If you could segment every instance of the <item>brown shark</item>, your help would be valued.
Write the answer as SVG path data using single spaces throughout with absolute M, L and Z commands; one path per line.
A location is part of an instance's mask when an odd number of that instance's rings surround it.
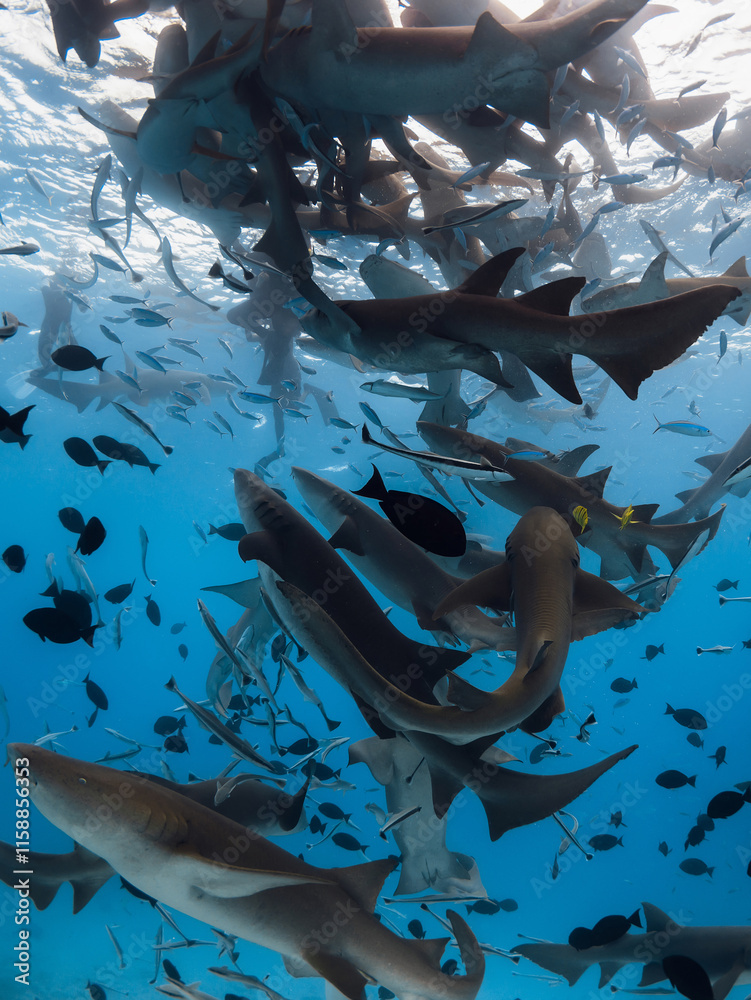
M 452 977 L 440 972 L 440 955 L 448 939 L 413 942 L 397 937 L 372 915 L 383 881 L 395 865 L 390 859 L 339 869 L 317 869 L 259 836 L 249 837 L 244 827 L 180 795 L 134 775 L 55 754 L 34 745 L 14 744 L 8 748 L 17 760 L 17 774 L 27 779 L 30 799 L 52 823 L 109 863 L 126 880 L 166 905 L 251 942 L 280 952 L 295 975 L 322 975 L 350 1000 L 363 1000 L 365 983 L 376 982 L 393 992 L 401 1000 L 474 1000 L 483 978 L 484 960 L 469 926 L 455 913 L 449 915 L 468 974 Z

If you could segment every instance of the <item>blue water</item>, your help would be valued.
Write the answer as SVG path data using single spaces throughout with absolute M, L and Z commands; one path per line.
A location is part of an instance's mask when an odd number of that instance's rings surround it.
M 105 43 L 101 65 L 89 72 L 72 55 L 66 68 L 57 61 L 46 12 L 21 9 L 1 13 L 3 81 L 0 245 L 34 239 L 43 249 L 38 256 L 0 260 L 1 305 L 28 324 L 1 346 L 0 404 L 12 411 L 34 404 L 26 429 L 33 435 L 26 449 L 1 445 L 2 549 L 20 543 L 29 562 L 20 576 L 1 569 L 2 677 L 10 723 L 7 739 L 28 742 L 78 726 L 57 743 L 60 751 L 88 761 L 126 748 L 103 727 L 156 746 L 153 722 L 179 705 L 163 686 L 173 673 L 185 694 L 200 702 L 215 647 L 198 614 L 196 598 L 204 599 L 222 631 L 238 620 L 237 606 L 200 588 L 253 576 L 253 565 L 242 566 L 234 544 L 212 535 L 205 544 L 194 529 L 236 520 L 231 468 L 252 468 L 278 445 L 269 408 L 238 402 L 261 417 L 257 425 L 234 414 L 221 393 L 191 412 L 192 428 L 169 418 L 158 404 L 138 411 L 175 450 L 169 458 L 111 408 L 82 412 L 25 384 L 25 373 L 37 366 L 37 338 L 44 311 L 40 289 L 56 269 L 89 274 L 88 250 L 102 251 L 85 226 L 92 175 L 108 148 L 74 111 L 109 96 L 139 114 L 149 86 L 111 75 L 117 64 L 154 49 L 147 29 L 126 23 L 118 43 Z M 747 809 L 717 825 L 700 846 L 684 854 L 684 837 L 712 796 L 750 778 L 748 740 L 751 670 L 751 612 L 745 603 L 720 608 L 714 586 L 722 577 L 741 581 L 730 596 L 751 594 L 749 504 L 730 495 L 724 521 L 710 546 L 681 572 L 681 582 L 666 606 L 634 627 L 589 638 L 572 646 L 563 685 L 569 712 L 548 733 L 568 756 L 530 765 L 526 759 L 538 740 L 515 732 L 501 741 L 526 770 L 549 774 L 580 768 L 635 742 L 640 748 L 571 804 L 582 839 L 612 830 L 610 813 L 623 811 L 623 844 L 587 862 L 574 846 L 558 857 L 559 877 L 550 875 L 562 834 L 552 819 L 509 833 L 492 845 L 481 805 L 469 791 L 460 796 L 449 828 L 448 847 L 475 857 L 489 897 L 517 901 L 517 911 L 469 918 L 480 941 L 509 950 L 525 935 L 564 942 L 572 928 L 611 913 L 630 914 L 646 899 L 691 925 L 742 924 L 749 920 L 747 867 L 751 852 Z M 475 433 L 500 440 L 512 434 L 556 451 L 593 441 L 601 447 L 581 472 L 614 465 L 605 496 L 615 504 L 660 502 L 662 512 L 675 508 L 674 493 L 695 486 L 696 458 L 730 447 L 751 420 L 749 330 L 721 320 L 694 345 L 692 356 L 651 377 L 633 403 L 612 386 L 594 421 L 599 430 L 567 420 L 543 428 L 530 407 L 524 420 L 492 404 L 471 423 Z M 88 979 L 136 999 L 153 995 L 153 942 L 160 918 L 148 905 L 127 895 L 113 878 L 75 918 L 67 885 L 47 910 L 32 912 L 32 986 L 14 985 L 11 968 L 15 893 L 0 888 L 0 996 L 66 999 L 82 996 Z M 97 327 L 122 309 L 106 297 L 151 289 L 151 301 L 172 303 L 176 322 L 166 335 L 198 340 L 205 365 L 168 345 L 165 352 L 205 372 L 220 372 L 226 363 L 254 388 L 261 370 L 262 353 L 225 314 L 242 300 L 204 278 L 218 252 L 208 231 L 143 199 L 142 205 L 171 242 L 182 279 L 222 308 L 215 314 L 177 295 L 161 268 L 153 235 L 137 224 L 128 254 L 145 279 L 139 287 L 109 271 L 88 294 L 94 309 L 72 314 L 77 341 L 113 358 L 105 368 L 121 367 L 122 351 L 102 337 Z M 654 254 L 637 221 L 646 217 L 695 273 L 720 273 L 750 247 L 745 225 L 707 261 L 713 219 L 723 206 L 735 217 L 747 212 L 747 195 L 733 202 L 734 185 L 689 177 L 680 192 L 653 205 L 627 207 L 600 223 L 617 273 L 641 272 Z M 99 632 L 94 646 L 43 644 L 21 621 L 49 584 L 44 561 L 53 552 L 58 574 L 72 587 L 65 551 L 74 538 L 56 518 L 66 505 L 101 519 L 108 531 L 104 545 L 84 562 L 98 593 L 136 579 L 119 652 L 108 628 Z M 688 62 L 682 55 L 691 37 L 714 15 L 732 8 L 695 1 L 666 29 L 649 26 L 639 36 L 656 92 L 670 94 L 706 75 L 714 89 L 730 88 L 733 113 L 748 100 L 742 25 L 733 20 L 712 30 Z M 301 508 L 288 468 L 300 464 L 351 490 L 363 486 L 372 454 L 354 433 L 324 424 L 311 396 L 310 421 L 286 419 L 284 457 L 269 466 L 273 481 Z M 357 389 L 365 377 L 327 361 L 308 358 L 313 386 L 332 392 L 340 416 L 360 425 L 359 399 L 373 405 L 384 423 L 412 445 L 417 404 L 368 396 Z M 365 803 L 385 804 L 382 791 L 363 765 L 348 767 L 346 746 L 327 759 L 353 787 L 343 791 L 314 790 L 308 805 L 331 800 L 352 814 L 370 859 L 391 853 Z M 549 996 L 551 986 L 575 1000 L 597 994 L 597 973 L 589 971 L 574 989 L 528 962 L 490 956 L 480 998 Z M 65 438 L 101 434 L 133 442 L 161 466 L 156 473 L 114 462 L 103 474 L 75 466 L 62 449 Z M 290 979 L 274 954 L 240 941 L 240 966 L 292 1000 L 324 996 L 321 981 Z M 177 780 L 217 775 L 229 758 L 188 718 L 189 755 L 165 755 Z M 467 530 L 500 549 L 517 518 L 497 505 L 476 506 L 456 480 L 445 486 L 467 513 Z M 351 742 L 370 734 L 352 702 L 310 659 L 304 673 Z M 351 264 L 345 276 L 319 269 L 317 275 L 333 297 L 368 294 L 355 270 L 371 247 L 337 239 L 321 250 Z M 168 952 L 183 977 L 216 997 L 232 988 L 205 971 L 220 962 L 214 946 Z M 279 841 L 284 848 L 324 867 L 363 860 L 306 831 Z M 655 420 L 689 419 L 692 399 L 713 436 L 705 440 L 653 432 Z M 701 710 L 710 722 L 697 749 L 665 711 L 666 703 Z M 444 930 L 414 902 L 400 901 L 378 907 L 406 935 L 409 920 L 420 918 L 429 937 Z M 506 664 L 493 653 L 478 653 L 462 672 L 480 685 L 495 686 L 506 676 Z M 296 716 L 318 737 L 328 736 L 320 715 L 285 677 L 280 690 Z M 432 493 L 410 463 L 380 460 L 393 488 Z M 34 851 L 68 851 L 68 839 L 35 812 L 31 830 Z M 165 331 L 112 325 L 130 353 L 164 343 Z M 91 728 L 83 679 L 89 671 L 111 703 Z M 624 171 L 648 167 L 660 152 L 645 138 L 618 161 Z M 0 839 L 12 840 L 11 771 L 3 771 Z M 670 791 L 656 786 L 654 777 L 670 767 L 696 777 L 696 786 Z M 599 203 L 586 181 L 574 196 L 584 222 Z M 677 866 L 688 855 L 715 867 L 712 877 L 686 875 Z M 220 437 L 205 424 L 215 408 L 231 423 L 235 437 Z M 413 617 L 394 608 L 391 621 L 413 638 L 424 638 Z M 119 188 L 110 182 L 102 196 L 102 215 L 120 213 Z M 620 708 L 610 684 L 618 676 L 638 681 Z M 185 934 L 207 942 L 210 929 L 176 913 Z M 578 724 L 594 708 L 597 719 L 588 744 L 575 740 Z M 139 525 L 148 532 L 150 587 L 141 570 Z M 159 755 L 146 749 L 130 763 L 158 773 Z M 147 592 L 159 603 L 163 624 L 156 628 L 145 615 Z M 126 969 L 119 969 L 105 926 L 110 925 L 126 955 Z M 467 375 L 462 395 L 474 401 L 489 387 Z M 53 199 L 49 206 L 24 177 L 30 167 Z M 415 245 L 409 264 L 439 281 Z M 733 646 L 728 656 L 696 655 L 696 647 Z M 263 727 L 244 734 L 274 755 Z M 630 968 L 616 982 L 633 989 L 641 970 Z M 666 655 L 644 661 L 645 646 L 663 643 Z M 542 405 L 568 406 L 542 385 Z M 524 211 L 543 216 L 548 209 L 539 195 Z M 720 746 L 727 746 L 727 766 L 707 758 Z M 718 362 L 719 334 L 728 333 L 728 354 Z M 711 122 L 688 135 L 700 142 L 711 132 Z M 584 551 L 583 567 L 596 573 L 599 561 Z M 231 362 L 216 338 L 227 338 L 235 353 Z M 102 616 L 109 624 L 116 610 L 102 600 Z M 489 663 L 497 680 L 471 672 Z M 382 896 L 392 898 L 397 876 L 391 876 Z M 263 668 L 275 679 L 277 668 L 268 655 Z M 169 633 L 176 622 L 188 623 L 178 637 Z M 672 850 L 665 858 L 657 849 L 664 839 Z M 95 383 L 89 372 L 73 380 Z

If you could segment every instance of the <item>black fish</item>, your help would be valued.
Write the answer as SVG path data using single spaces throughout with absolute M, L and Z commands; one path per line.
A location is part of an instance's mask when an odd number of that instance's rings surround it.
M 664 654 L 664 643 L 659 646 L 651 645 L 647 645 L 643 659 L 650 661 L 656 657 L 660 653 Z
M 693 875 L 701 875 L 706 873 L 711 877 L 715 867 L 708 867 L 704 861 L 694 858 L 683 860 L 679 865 L 679 868 L 686 873 Z
M 183 982 L 175 965 L 168 959 L 163 959 L 162 964 L 166 975 L 178 982 Z
M 465 904 L 468 913 L 475 912 L 484 915 L 496 915 L 501 909 L 500 903 L 488 898 L 489 899 L 481 899 L 476 901 L 471 904 Z
M 80 535 L 83 531 L 85 526 L 85 522 L 80 512 L 75 507 L 65 507 L 58 512 L 58 516 L 61 523 L 67 530 Z M 79 439 L 70 439 L 74 441 Z
M 319 833 L 324 834 L 327 824 L 322 823 L 319 817 L 314 814 L 311 819 L 309 826 L 311 833 L 315 834 Z
M 698 734 L 697 732 L 692 732 L 687 735 L 687 740 L 689 743 L 697 748 L 703 748 L 704 742 Z
M 145 599 L 147 603 L 146 608 L 147 616 L 154 626 L 159 626 L 161 622 L 161 612 L 156 602 L 152 599 L 150 595 L 146 595 Z
M 50 360 L 61 368 L 70 371 L 84 371 L 93 367 L 100 371 L 107 357 L 97 358 L 90 350 L 78 345 L 66 345 L 54 351 L 50 356 Z
M 178 647 L 178 652 L 184 662 L 188 656 L 188 647 L 184 644 L 180 644 Z
M 696 825 L 708 832 L 714 831 L 715 825 L 713 819 L 706 813 L 702 813 L 697 816 Z
M 176 719 L 172 716 L 161 716 L 156 721 L 153 728 L 156 733 L 163 736 L 168 736 L 185 725 L 185 718 Z
M 139 889 L 120 875 L 121 887 L 125 889 L 136 898 L 149 902 L 154 908 L 158 900 Z
M 104 594 L 104 598 L 111 603 L 118 604 L 124 602 L 132 591 L 135 583 L 135 579 L 131 584 L 122 584 L 110 589 Z
M 77 625 L 76 621 L 59 609 L 46 607 L 32 610 L 24 616 L 23 621 L 26 626 L 44 641 L 48 639 L 57 644 L 68 644 L 82 639 L 93 647 L 93 635 L 96 627 L 90 626 L 83 630 Z
M 518 908 L 518 903 L 514 899 L 508 898 L 501 901 L 499 905 L 506 912 L 515 912 Z
M 181 732 L 177 732 L 165 738 L 164 746 L 164 750 L 177 753 L 182 753 L 189 752 L 187 742 Z
M 98 715 L 99 708 L 95 706 L 94 710 L 87 720 L 87 725 L 90 729 L 94 724 Z
M 725 578 L 715 585 L 714 584 L 714 589 L 718 592 L 723 592 L 731 588 L 738 590 L 737 589 L 739 580 L 733 581 Z
M 688 785 L 695 787 L 696 775 L 689 777 L 679 770 L 669 769 L 658 775 L 655 780 L 657 784 L 666 789 L 676 789 Z
M 172 625 L 169 632 L 173 635 L 177 635 L 186 627 L 186 623 L 179 623 Z
M 356 495 L 368 497 L 377 500 L 388 519 L 405 537 L 428 551 L 445 556 L 462 556 L 466 551 L 466 535 L 461 522 L 454 513 L 436 501 L 418 494 L 387 489 L 377 468 L 373 465 L 373 476 L 362 490 L 354 491 Z
M 334 803 L 324 802 L 318 808 L 318 810 L 321 814 L 330 819 L 347 821 L 351 818 L 352 814 L 345 814 L 341 808 Z
M 88 599 L 84 594 L 74 591 L 65 589 L 53 595 L 53 601 L 55 608 L 75 621 L 79 628 L 84 629 L 91 625 L 92 618 L 91 607 Z
M 80 551 L 81 555 L 86 556 L 94 553 L 102 544 L 106 537 L 106 531 L 102 523 L 98 517 L 93 516 L 86 524 L 81 534 L 75 552 Z
M 126 462 L 131 468 L 136 465 L 149 468 L 153 475 L 160 465 L 150 462 L 142 450 L 136 446 L 125 442 L 119 442 L 114 438 L 104 435 L 99 435 L 93 438 L 93 443 L 96 448 L 112 460 Z
M 689 708 L 684 708 L 675 710 L 666 702 L 666 710 L 664 714 L 668 714 L 672 715 L 676 722 L 680 725 L 693 730 L 702 730 L 707 728 L 707 722 L 703 715 L 697 711 Z
M 25 567 L 26 563 L 26 556 L 24 552 L 23 547 L 17 544 L 12 544 L 2 554 L 2 559 L 8 569 L 15 573 L 21 573 Z
M 458 963 L 456 959 L 448 959 L 441 967 L 441 972 L 446 975 L 454 975 L 458 968 Z
M 625 827 L 626 825 L 622 819 L 622 811 L 619 810 L 612 813 L 610 817 L 608 825 L 612 825 L 617 828 L 622 825 Z
M 567 943 L 578 951 L 589 949 L 592 945 L 591 934 L 591 930 L 583 926 L 575 927 L 570 934 Z
M 673 955 L 663 958 L 662 964 L 665 974 L 673 987 L 682 995 L 691 1000 L 713 1000 L 714 995 L 711 983 L 705 970 L 692 958 L 682 955 Z
M 662 841 L 658 846 L 658 850 L 666 857 L 671 851 L 666 842 Z
M 707 808 L 707 815 L 713 819 L 723 819 L 728 818 L 738 812 L 745 802 L 751 802 L 751 786 L 748 786 L 744 793 L 737 791 L 727 791 L 719 793 L 711 800 Z
M 610 688 L 615 692 L 625 694 L 637 688 L 637 683 L 636 678 L 629 682 L 626 678 L 617 678 L 611 683 Z
M 91 1000 L 107 1000 L 106 992 L 99 984 L 88 981 L 85 987 L 89 993 Z
M 589 845 L 596 851 L 606 851 L 611 849 L 618 845 L 623 846 L 622 842 L 622 838 L 617 838 L 611 834 L 599 834 L 589 839 Z
M 274 662 L 278 663 L 282 654 L 284 653 L 287 645 L 287 636 L 283 633 L 279 633 L 274 639 L 271 645 L 270 654 L 273 661 Z
M 34 408 L 33 404 L 19 411 L 15 414 L 11 414 L 1 406 L 0 409 L 0 440 L 8 444 L 18 443 L 22 450 L 23 450 L 30 439 L 31 435 L 24 432 L 24 427 L 26 419 L 30 410 Z
M 696 825 L 690 829 L 684 844 L 684 850 L 687 850 L 689 846 L 698 846 L 705 839 L 706 833 L 703 827 Z
M 618 940 L 628 933 L 631 926 L 642 928 L 638 909 L 629 917 L 618 915 L 611 915 L 601 918 L 593 927 L 591 933 L 592 944 L 597 946 L 611 943 Z
M 238 522 L 233 522 L 216 528 L 213 524 L 209 523 L 209 535 L 216 534 L 227 540 L 238 542 L 246 533 L 244 526 Z
M 77 437 L 71 437 L 64 441 L 63 446 L 66 452 L 72 460 L 82 467 L 97 467 L 99 471 L 103 474 L 105 469 L 111 462 L 99 459 L 91 446 L 84 439 Z
M 420 920 L 414 919 L 408 923 L 408 929 L 414 938 L 419 939 L 425 939 L 425 931 Z
M 721 764 L 726 763 L 725 756 L 726 758 L 726 746 L 718 746 L 717 751 L 713 754 L 708 756 L 709 759 L 715 759 L 717 769 Z
M 347 833 L 337 833 L 332 836 L 332 841 L 338 846 L 349 851 L 355 851 L 362 850 L 364 854 L 366 850 L 366 845 L 361 845 L 353 836 Z
M 108 710 L 108 699 L 104 692 L 95 682 L 91 681 L 88 672 L 84 680 L 86 689 L 86 693 L 88 697 L 96 707 L 97 709 Z
M 290 753 L 298 756 L 302 756 L 315 751 L 319 745 L 318 741 L 309 736 L 298 740 L 285 749 Z

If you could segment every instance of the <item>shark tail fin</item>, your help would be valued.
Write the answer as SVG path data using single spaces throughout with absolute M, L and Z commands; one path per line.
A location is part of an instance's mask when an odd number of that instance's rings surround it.
M 708 535 L 700 552 L 716 534 L 725 509 L 724 503 L 720 509 L 710 516 L 696 521 L 672 524 L 655 524 L 655 531 L 661 535 L 648 542 L 659 548 L 669 560 L 673 569 L 679 565 L 688 551 L 703 532 L 708 531 Z
M 514 951 L 547 970 L 566 979 L 570 987 L 575 984 L 591 963 L 585 952 L 578 952 L 569 944 L 533 943 L 517 946 Z

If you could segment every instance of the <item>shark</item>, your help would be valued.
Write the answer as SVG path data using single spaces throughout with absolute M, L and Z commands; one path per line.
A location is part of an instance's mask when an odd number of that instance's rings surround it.
M 631 400 L 637 398 L 639 385 L 655 371 L 678 359 L 741 292 L 735 287 L 714 284 L 666 300 L 590 315 L 569 316 L 570 302 L 583 286 L 584 278 L 570 278 L 552 282 L 510 300 L 497 297 L 508 270 L 508 251 L 487 261 L 454 289 L 434 294 L 392 299 L 338 301 L 337 306 L 346 323 L 340 324 L 330 311 L 310 310 L 301 320 L 304 329 L 316 339 L 344 351 L 377 368 L 408 374 L 466 368 L 502 386 L 506 383 L 494 352 L 504 350 L 511 353 L 562 397 L 575 404 L 583 402 L 572 375 L 572 354 L 581 354 L 600 366 Z
M 439 621 L 435 621 L 433 615 L 438 605 L 461 581 L 440 568 L 420 547 L 409 540 L 386 519 L 380 516 L 357 497 L 310 471 L 294 466 L 291 471 L 296 485 L 303 498 L 326 529 L 333 532 L 328 542 L 335 548 L 343 550 L 356 569 L 390 600 L 414 615 L 421 627 L 466 642 L 472 650 L 483 648 L 510 649 L 509 639 L 499 619 L 493 619 L 470 607 L 454 609 Z
M 329 870 L 313 867 L 260 836 L 249 836 L 244 827 L 179 794 L 134 775 L 56 754 L 30 744 L 11 744 L 8 749 L 17 760 L 17 775 L 27 779 L 31 801 L 50 822 L 108 863 L 127 881 L 167 905 L 238 937 L 281 953 L 289 971 L 299 976 L 320 975 L 351 1000 L 364 1000 L 366 983 L 379 983 L 402 1000 L 474 1000 L 484 977 L 484 960 L 474 935 L 460 915 L 450 912 L 449 918 L 465 964 L 466 974 L 454 977 L 440 972 L 440 957 L 448 938 L 415 942 L 396 936 L 372 914 L 384 880 L 395 867 L 392 859 Z
M 582 310 L 588 313 L 631 306 L 673 297 L 686 291 L 706 287 L 715 283 L 736 287 L 741 294 L 727 305 L 722 314 L 733 320 L 740 326 L 746 326 L 751 312 L 751 277 L 748 272 L 745 256 L 740 257 L 720 275 L 704 275 L 692 277 L 665 278 L 665 267 L 669 254 L 663 251 L 649 264 L 639 282 L 631 282 L 615 285 L 593 294 L 582 301 Z
M 603 988 L 623 966 L 636 962 L 644 966 L 639 986 L 645 989 L 668 978 L 663 966 L 663 960 L 671 956 L 690 956 L 704 970 L 711 981 L 714 1000 L 724 1000 L 735 985 L 751 983 L 751 932 L 747 926 L 710 926 L 682 925 L 654 904 L 644 902 L 645 932 L 625 935 L 609 944 L 578 950 L 568 944 L 538 943 L 519 945 L 513 950 L 543 968 L 564 977 L 572 987 L 586 970 L 597 963 L 600 967 L 599 989 Z
M 403 635 L 389 620 L 354 572 L 335 550 L 296 509 L 255 474 L 243 469 L 236 469 L 234 475 L 235 495 L 242 522 L 249 533 L 237 544 L 242 560 L 255 559 L 268 566 L 282 579 L 288 581 L 321 605 L 375 670 L 386 678 L 410 676 L 410 690 L 425 701 L 435 702 L 432 690 L 437 681 L 468 658 L 469 653 L 422 644 Z
M 655 525 L 664 525 L 677 524 L 694 519 L 706 518 L 714 504 L 727 493 L 740 497 L 745 497 L 751 489 L 751 479 L 746 478 L 730 484 L 727 482 L 735 471 L 751 458 L 751 425 L 749 425 L 731 448 L 726 451 L 702 456 L 694 461 L 709 471 L 710 475 L 701 485 L 695 488 L 679 492 L 676 496 L 682 506 L 653 520 Z
M 478 491 L 521 516 L 532 506 L 551 507 L 563 516 L 570 516 L 575 506 L 584 506 L 588 513 L 588 530 L 578 537 L 579 544 L 590 549 L 601 558 L 600 575 L 608 581 L 654 574 L 656 567 L 646 550 L 648 546 L 655 546 L 667 557 L 672 568 L 676 568 L 703 532 L 707 532 L 702 549 L 718 530 L 724 507 L 708 517 L 690 524 L 651 524 L 658 505 L 644 504 L 634 506 L 633 520 L 621 526 L 625 508 L 608 503 L 602 496 L 611 468 L 583 476 L 569 477 L 539 463 L 511 458 L 511 450 L 491 440 L 460 430 L 418 421 L 418 430 L 430 448 L 447 455 L 454 454 L 472 461 L 483 456 L 494 464 L 502 464 L 515 477 L 513 482 L 496 484 L 476 483 Z

